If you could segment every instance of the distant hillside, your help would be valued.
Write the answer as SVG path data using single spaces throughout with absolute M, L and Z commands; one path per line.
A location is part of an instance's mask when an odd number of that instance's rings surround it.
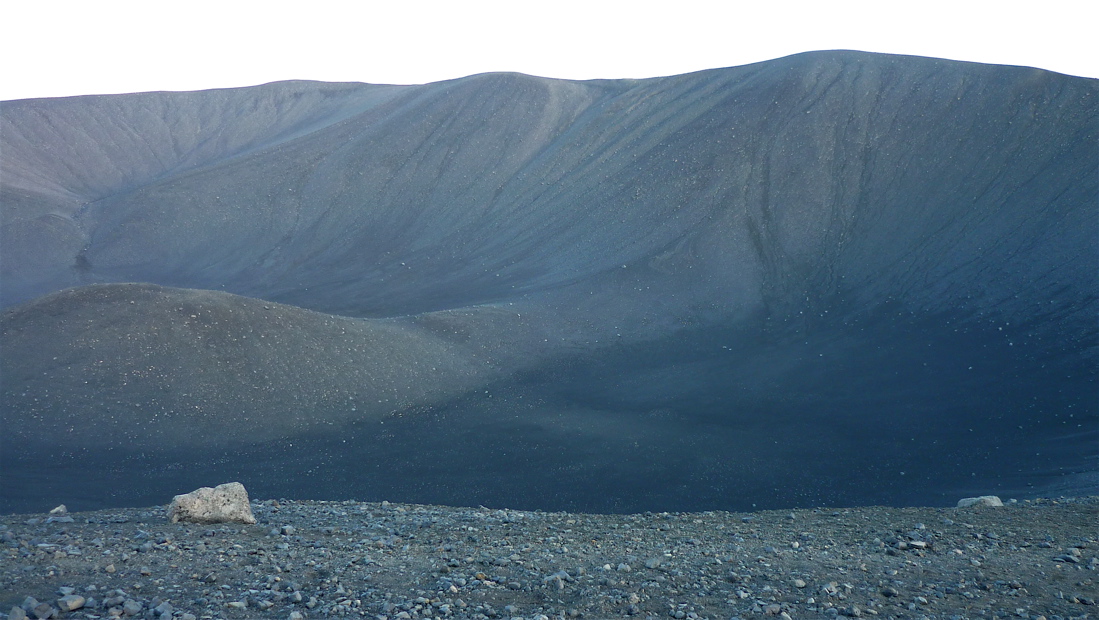
M 740 67 L 646 80 L 574 82 L 492 73 L 416 87 L 289 82 L 242 89 L 12 101 L 0 107 L 0 326 L 4 482 L 0 508 L 29 506 L 44 494 L 86 494 L 88 503 L 146 501 L 143 494 L 233 471 L 270 496 L 321 493 L 415 501 L 599 510 L 944 502 L 967 491 L 1093 487 L 1098 455 L 1099 81 L 1030 69 L 852 52 L 816 52 Z M 149 478 L 127 496 L 92 500 L 105 484 L 81 471 L 97 459 L 138 463 Z M 47 477 L 31 465 L 46 458 L 60 469 Z M 133 467 L 106 477 L 116 489 Z

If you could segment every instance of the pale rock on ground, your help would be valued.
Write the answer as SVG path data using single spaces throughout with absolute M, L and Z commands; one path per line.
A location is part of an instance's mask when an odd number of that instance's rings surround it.
M 977 497 L 964 498 L 958 501 L 957 506 L 959 508 L 978 507 L 1004 507 L 1000 497 L 989 495 Z
M 255 524 L 256 522 L 251 510 L 248 495 L 243 485 L 237 482 L 231 482 L 213 488 L 203 487 L 187 494 L 174 496 L 168 510 L 168 518 L 171 523 L 179 522 L 205 524 L 230 523 Z

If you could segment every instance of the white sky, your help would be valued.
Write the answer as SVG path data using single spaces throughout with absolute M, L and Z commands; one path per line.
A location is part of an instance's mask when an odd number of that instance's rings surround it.
M 311 0 L 292 2 L 237 0 L 187 0 L 172 3 L 153 0 L 26 0 L 0 3 L 0 19 L 5 24 L 0 41 L 0 100 L 158 90 L 193 90 L 251 85 L 286 79 L 408 84 L 436 81 L 490 71 L 517 71 L 534 75 L 572 79 L 650 77 L 757 62 L 809 50 L 853 49 L 1038 67 L 1074 75 L 1099 77 L 1099 0 L 988 1 L 982 0 L 847 0 L 665 1 L 573 0 Z

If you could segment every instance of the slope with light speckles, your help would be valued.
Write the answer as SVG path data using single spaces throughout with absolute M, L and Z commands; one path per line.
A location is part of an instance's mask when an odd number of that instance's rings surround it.
M 419 502 L 597 510 L 685 509 L 868 503 L 940 503 L 971 492 L 1095 488 L 1096 398 L 1098 82 L 1036 70 L 851 52 L 820 52 L 741 67 L 651 80 L 571 82 L 500 73 L 409 87 L 287 83 L 237 90 L 4 102 L 3 327 L 4 505 L 20 507 L 63 488 L 95 505 L 144 500 L 148 493 L 234 471 L 268 495 L 399 499 Z M 93 482 L 75 465 L 99 459 L 132 464 Z M 129 484 L 135 466 L 145 471 L 139 489 L 112 499 L 92 499 Z M 223 320 L 193 326 L 177 308 L 194 306 Z M 43 455 L 59 465 L 49 476 L 27 467 Z M 242 333 L 263 333 L 265 342 L 240 343 Z M 75 284 L 95 287 L 42 296 Z

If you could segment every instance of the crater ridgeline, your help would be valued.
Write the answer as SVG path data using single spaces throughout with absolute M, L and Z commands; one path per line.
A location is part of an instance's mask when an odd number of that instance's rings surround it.
M 287 82 L 238 89 L 11 101 L 2 103 L 0 390 L 0 511 L 146 504 L 198 486 L 239 479 L 256 496 L 372 500 L 588 511 L 699 510 L 866 504 L 951 504 L 963 495 L 1096 492 L 1099 427 L 1097 379 L 1099 260 L 1099 81 L 1032 69 L 854 52 L 814 52 L 741 67 L 644 80 L 568 81 L 492 73 L 415 87 Z

